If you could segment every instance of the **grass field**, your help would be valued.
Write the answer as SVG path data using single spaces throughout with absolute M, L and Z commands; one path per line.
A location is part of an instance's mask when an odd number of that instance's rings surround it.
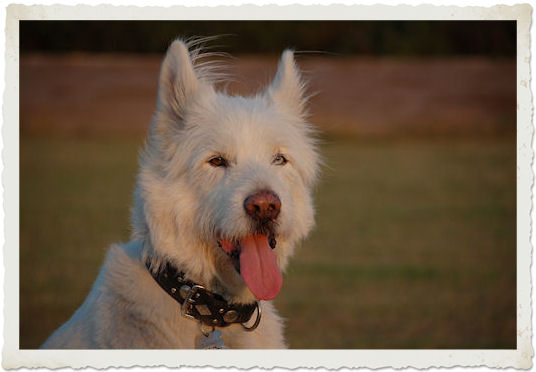
M 282 292 L 274 302 L 287 321 L 287 338 L 291 348 L 516 348 L 516 152 L 513 138 L 502 140 L 446 140 L 362 139 L 329 137 L 321 148 L 327 164 L 316 192 L 317 226 L 310 238 L 300 246 L 285 276 Z M 137 164 L 137 152 L 142 139 L 84 139 L 22 136 L 21 145 L 20 213 L 20 348 L 37 348 L 54 329 L 69 318 L 88 293 L 109 244 L 129 237 L 129 211 Z

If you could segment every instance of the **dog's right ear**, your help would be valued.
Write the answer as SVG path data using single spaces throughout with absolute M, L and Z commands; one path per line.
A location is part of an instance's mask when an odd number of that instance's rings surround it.
M 188 49 L 187 45 L 181 40 L 177 39 L 169 47 L 160 72 L 157 107 L 159 112 L 169 115 L 169 118 L 178 122 L 182 121 L 185 108 L 188 102 L 196 93 L 199 88 L 200 83 L 196 75 Z

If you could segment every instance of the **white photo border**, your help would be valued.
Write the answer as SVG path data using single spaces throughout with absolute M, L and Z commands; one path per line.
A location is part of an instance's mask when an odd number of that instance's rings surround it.
M 532 145 L 532 97 L 530 87 L 530 33 L 532 8 L 529 4 L 511 6 L 474 7 L 421 5 L 417 6 L 359 5 L 321 5 L 259 6 L 253 5 L 206 7 L 183 7 L 84 5 L 73 6 L 57 5 L 9 5 L 7 9 L 6 27 L 5 82 L 3 117 L 4 171 L 2 177 L 4 187 L 5 233 L 4 260 L 5 275 L 3 367 L 7 369 L 23 367 L 71 368 L 92 367 L 96 368 L 142 366 L 204 366 L 249 368 L 254 367 L 317 368 L 365 367 L 374 368 L 388 367 L 399 368 L 411 366 L 416 368 L 466 366 L 510 367 L 527 369 L 531 367 L 533 354 L 531 315 L 531 221 L 533 172 L 531 168 L 533 156 Z M 517 339 L 517 349 L 507 350 L 252 350 L 247 351 L 229 350 L 19 350 L 19 27 L 20 20 L 123 20 L 133 20 L 346 20 L 517 20 Z

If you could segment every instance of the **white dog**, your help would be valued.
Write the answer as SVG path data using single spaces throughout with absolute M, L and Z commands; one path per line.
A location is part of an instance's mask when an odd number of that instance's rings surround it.
M 213 85 L 222 75 L 214 72 L 214 64 L 199 61 L 206 57 L 194 43 L 177 40 L 170 47 L 161 68 L 157 106 L 145 149 L 141 156 L 132 219 L 133 239 L 130 243 L 112 245 L 99 275 L 88 297 L 75 314 L 46 341 L 43 348 L 213 348 L 285 348 L 282 321 L 269 301 L 277 295 L 282 285 L 282 273 L 295 244 L 311 230 L 314 215 L 310 190 L 316 178 L 318 161 L 310 124 L 306 120 L 304 86 L 291 51 L 283 52 L 274 80 L 265 91 L 252 97 L 232 96 L 216 90 Z

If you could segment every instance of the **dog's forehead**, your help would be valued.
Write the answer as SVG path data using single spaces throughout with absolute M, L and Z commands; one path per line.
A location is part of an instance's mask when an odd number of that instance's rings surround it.
M 213 114 L 217 115 L 223 119 L 227 119 L 231 122 L 237 120 L 256 122 L 261 121 L 270 117 L 277 116 L 278 112 L 275 105 L 267 98 L 261 95 L 248 97 L 238 96 L 230 96 L 223 94 L 217 94 L 212 102 Z
M 226 140 L 221 142 L 234 146 L 248 144 L 258 142 L 258 146 L 274 146 L 284 140 L 286 132 L 292 131 L 292 128 L 284 123 L 285 119 L 281 112 L 278 111 L 276 106 L 261 96 L 252 97 L 228 96 L 219 96 L 209 110 L 205 110 L 205 115 L 210 116 L 204 118 L 203 121 L 209 121 L 212 129 L 213 135 L 219 140 Z

